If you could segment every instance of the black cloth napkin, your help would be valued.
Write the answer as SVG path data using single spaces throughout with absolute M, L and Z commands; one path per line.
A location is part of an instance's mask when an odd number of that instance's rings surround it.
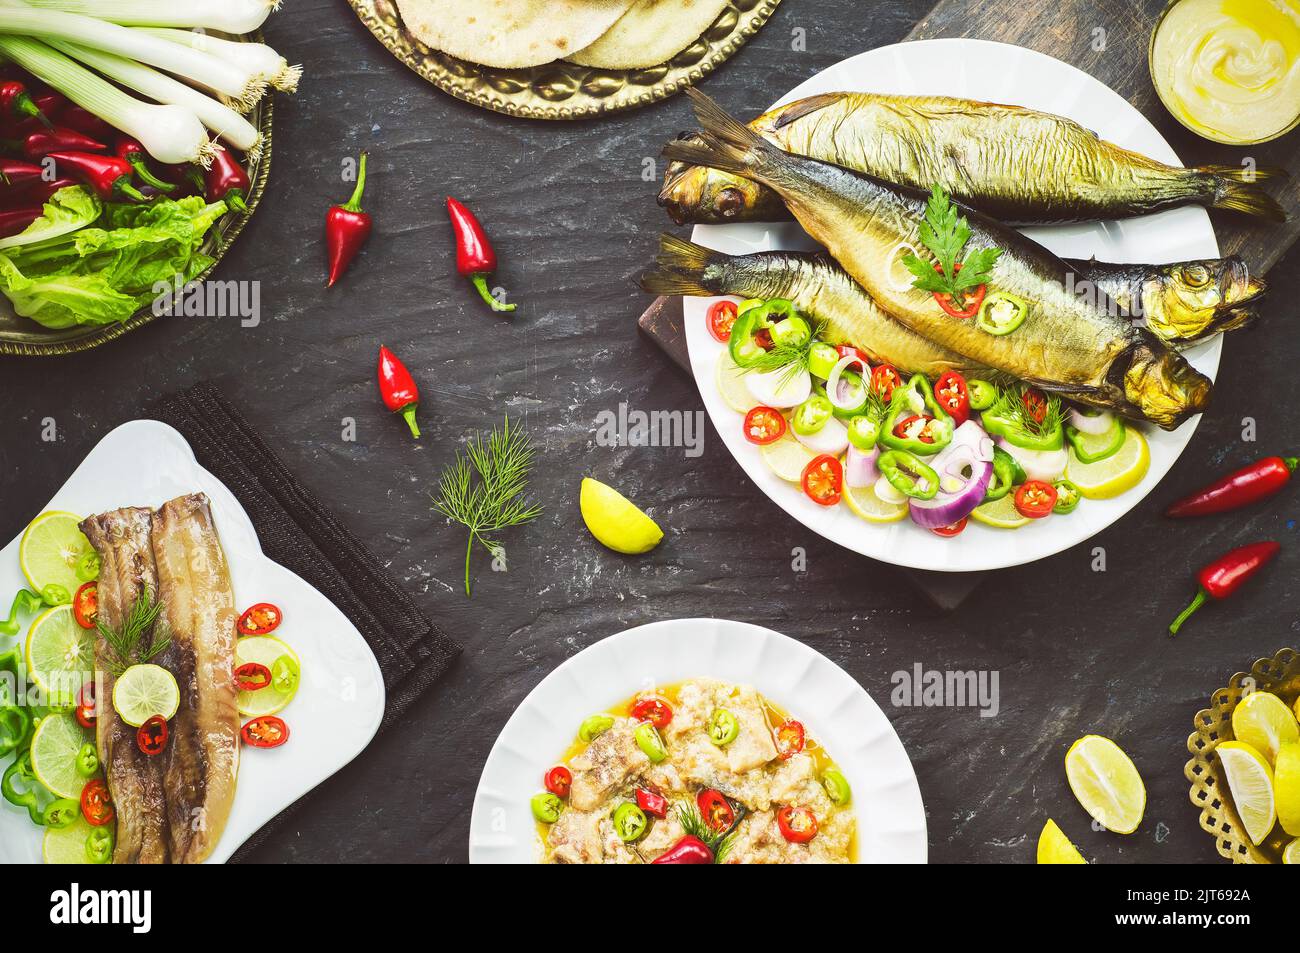
M 291 474 L 262 438 L 212 384 L 205 382 L 179 393 L 158 399 L 151 408 L 152 415 L 183 433 L 200 464 L 216 476 L 237 497 L 254 525 L 265 555 L 296 573 L 331 600 L 353 622 L 377 656 L 388 697 L 379 732 L 387 731 L 445 671 L 462 649 L 422 613 L 371 552 L 324 505 Z M 274 818 L 239 849 L 230 862 L 246 861 L 250 853 L 297 808 L 299 801 Z

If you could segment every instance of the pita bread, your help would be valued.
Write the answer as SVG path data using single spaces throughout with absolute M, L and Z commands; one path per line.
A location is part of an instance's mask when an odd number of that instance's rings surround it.
M 636 69 L 652 67 L 664 63 L 693 43 L 709 28 L 728 5 L 728 0 L 638 0 L 612 28 L 589 46 L 568 57 L 570 61 L 586 66 L 611 69 Z
M 397 0 L 397 5 L 407 29 L 424 44 L 458 58 L 490 67 L 523 68 L 554 62 L 590 45 L 613 25 L 636 0 Z

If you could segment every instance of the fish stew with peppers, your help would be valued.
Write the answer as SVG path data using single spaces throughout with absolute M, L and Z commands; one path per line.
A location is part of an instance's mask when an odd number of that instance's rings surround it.
M 754 689 L 705 677 L 635 695 L 606 713 L 594 715 L 575 728 L 577 739 L 555 767 L 539 772 L 539 783 L 561 766 L 567 774 L 563 797 L 549 784 L 532 799 L 546 863 L 852 863 L 856 856 L 856 827 L 847 780 L 809 730 Z

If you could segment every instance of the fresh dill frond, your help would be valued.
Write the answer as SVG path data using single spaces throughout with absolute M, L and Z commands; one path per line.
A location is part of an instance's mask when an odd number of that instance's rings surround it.
M 466 549 L 464 582 L 466 594 L 471 595 L 470 569 L 473 546 L 476 540 L 495 557 L 501 548 L 492 535 L 502 530 L 530 522 L 541 514 L 541 508 L 526 498 L 528 479 L 534 460 L 535 450 L 526 432 L 511 423 L 507 415 L 503 426 L 474 436 L 441 475 L 433 499 L 432 509 L 469 530 Z
M 780 383 L 784 384 L 809 367 L 811 349 L 824 332 L 826 326 L 825 321 L 819 321 L 813 326 L 811 336 L 804 342 L 797 344 L 774 342 L 771 349 L 763 351 L 752 364 L 743 368 L 747 372 L 767 373 L 785 369 Z
M 1019 383 L 1000 386 L 997 400 L 985 413 L 1010 422 L 1019 429 L 1033 435 L 1050 434 L 1060 429 L 1063 421 L 1063 408 L 1059 395 L 1046 393 L 1030 385 Z M 1042 419 L 1038 420 L 1030 409 L 1030 403 L 1040 398 L 1045 405 Z M 1027 400 L 1027 395 L 1034 396 Z
M 95 626 L 114 656 L 102 659 L 101 664 L 116 677 L 133 665 L 147 663 L 163 652 L 172 643 L 171 631 L 165 619 L 160 618 L 162 603 L 155 600 L 155 592 L 147 585 L 129 608 L 121 624 L 116 629 L 109 627 L 100 617 Z
M 743 805 L 734 805 L 735 819 L 727 830 L 719 832 L 709 826 L 696 806 L 692 804 L 679 804 L 676 808 L 679 822 L 685 834 L 696 838 L 702 842 L 713 852 L 715 864 L 722 863 L 733 845 L 741 823 L 747 812 Z

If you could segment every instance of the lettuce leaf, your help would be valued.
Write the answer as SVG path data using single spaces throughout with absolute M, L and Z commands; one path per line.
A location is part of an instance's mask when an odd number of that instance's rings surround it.
M 99 199 L 85 187 L 71 186 L 54 193 L 43 207 L 44 214 L 20 233 L 0 240 L 0 250 L 29 245 L 60 237 L 90 225 L 100 217 L 103 207 Z

